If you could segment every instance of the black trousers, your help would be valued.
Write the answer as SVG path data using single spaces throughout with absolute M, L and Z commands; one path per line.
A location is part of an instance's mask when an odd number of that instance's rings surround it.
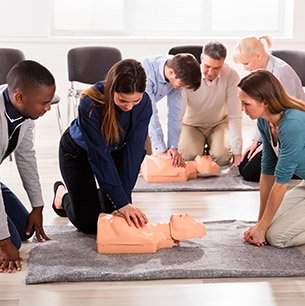
M 260 178 L 261 170 L 261 165 L 262 151 L 257 154 L 250 160 L 246 157 L 244 159 L 240 164 L 239 166 L 239 170 L 240 174 L 244 179 L 244 180 L 254 182 L 259 182 Z
M 260 178 L 261 171 L 261 167 L 262 151 L 257 154 L 250 160 L 249 161 L 246 157 L 239 166 L 239 170 L 240 174 L 244 179 L 244 180 L 254 182 L 259 182 Z M 301 179 L 301 178 L 294 174 L 292 178 L 293 179 Z
M 92 234 L 96 234 L 97 230 L 97 223 L 98 217 L 101 212 L 112 213 L 115 209 L 111 202 L 97 187 L 95 176 L 88 161 L 88 156 L 86 151 L 74 142 L 69 132 L 68 128 L 61 137 L 59 149 L 59 160 L 61 173 L 67 188 L 68 192 L 63 198 L 62 205 L 66 212 L 69 219 L 74 226 L 83 233 Z

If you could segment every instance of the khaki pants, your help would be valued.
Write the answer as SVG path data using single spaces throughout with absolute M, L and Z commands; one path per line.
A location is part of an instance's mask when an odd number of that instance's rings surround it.
M 296 246 L 300 245 L 305 244 L 305 181 L 303 180 L 300 184 L 288 192 L 285 196 L 278 210 L 273 219 L 272 223 L 267 232 L 266 237 L 267 241 L 272 245 L 281 248 Z
M 223 122 L 218 125 L 214 127 L 209 128 L 195 127 L 183 124 L 178 148 L 182 155 L 185 160 L 192 160 L 198 155 L 203 155 L 205 143 L 209 145 L 209 152 L 213 160 L 220 166 L 229 164 L 232 157 L 228 139 L 228 122 Z

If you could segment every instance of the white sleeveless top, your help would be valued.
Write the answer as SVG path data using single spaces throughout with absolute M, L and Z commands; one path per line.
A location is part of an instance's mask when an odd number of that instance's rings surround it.
M 273 142 L 271 130 L 269 125 L 268 124 L 269 131 L 271 142 L 271 146 L 277 157 L 279 156 L 279 144 L 278 139 L 276 145 L 273 144 Z

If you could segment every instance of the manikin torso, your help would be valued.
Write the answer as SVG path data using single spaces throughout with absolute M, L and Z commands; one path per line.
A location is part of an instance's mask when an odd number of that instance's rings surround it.
M 146 182 L 175 182 L 188 181 L 186 180 L 197 178 L 197 172 L 196 168 L 197 166 L 196 162 L 192 161 L 191 162 L 187 162 L 185 167 L 174 167 L 170 158 L 159 157 L 154 155 L 147 155 L 142 163 L 141 168 L 142 175 Z
M 177 244 L 182 240 L 198 237 L 203 237 L 206 233 L 204 225 L 200 222 L 192 218 L 192 216 L 187 214 L 182 215 L 172 215 L 169 223 L 149 223 L 142 228 L 137 228 L 133 225 L 129 226 L 124 218 L 116 214 L 107 214 L 101 213 L 98 221 L 97 244 L 97 249 L 99 253 L 154 253 L 160 249 L 165 248 L 171 248 L 175 243 Z
M 150 183 L 155 182 L 179 182 L 197 178 L 198 173 L 206 175 L 218 175 L 220 171 L 219 166 L 212 160 L 210 156 L 197 156 L 194 161 L 187 161 L 185 167 L 173 167 L 171 158 L 165 158 L 152 155 L 147 155 L 142 163 L 141 168 L 142 175 L 145 181 Z

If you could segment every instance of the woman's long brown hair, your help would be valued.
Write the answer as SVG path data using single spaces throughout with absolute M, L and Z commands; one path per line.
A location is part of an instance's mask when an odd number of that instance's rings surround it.
M 136 92 L 141 93 L 145 92 L 146 82 L 146 75 L 141 63 L 133 59 L 126 59 L 115 64 L 109 71 L 104 82 L 104 90 L 102 94 L 95 86 L 93 86 L 82 93 L 82 97 L 87 96 L 91 98 L 102 110 L 102 114 L 100 131 L 107 144 L 114 143 L 119 143 L 120 137 L 121 127 L 118 121 L 116 113 L 116 109 L 114 101 L 114 92 L 118 93 L 131 94 Z
M 283 111 L 291 108 L 300 110 L 305 112 L 305 102 L 297 99 L 288 95 L 285 90 L 283 86 L 277 78 L 270 72 L 266 70 L 262 69 L 263 70 L 257 70 L 251 73 L 243 78 L 237 86 L 242 90 L 249 96 L 255 100 L 259 102 L 266 103 L 271 114 L 277 114 Z

